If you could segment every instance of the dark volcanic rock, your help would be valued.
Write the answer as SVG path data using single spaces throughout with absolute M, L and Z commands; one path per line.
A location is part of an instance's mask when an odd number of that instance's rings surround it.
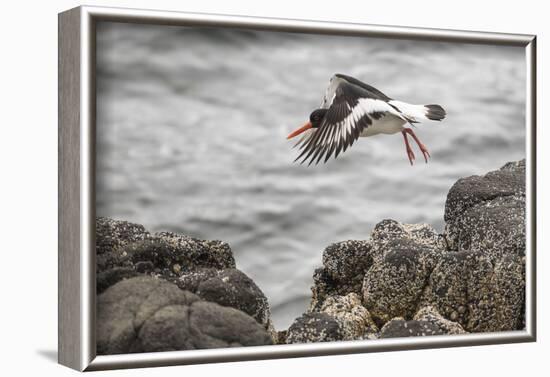
M 332 244 L 324 250 L 322 261 L 327 274 L 335 281 L 352 285 L 354 284 L 354 279 L 360 278 L 356 283 L 360 285 L 362 281 L 362 277 L 373 263 L 373 258 L 371 254 L 371 247 L 369 241 L 353 241 L 351 240 Z
M 114 354 L 130 352 L 139 352 L 139 333 L 145 321 L 161 308 L 171 305 L 178 305 L 187 307 L 200 299 L 194 295 L 181 290 L 174 285 L 161 280 L 148 277 L 138 277 L 121 281 L 108 289 L 102 294 L 98 296 L 97 305 L 97 348 L 98 354 Z
M 271 338 L 267 331 L 248 315 L 236 309 L 221 306 L 215 303 L 200 300 L 196 295 L 180 289 L 176 286 L 166 281 L 149 277 L 137 277 L 122 281 L 109 288 L 98 297 L 98 314 L 97 347 L 98 354 L 116 354 L 134 352 L 145 352 L 258 345 L 271 344 Z
M 500 168 L 501 171 L 510 171 L 518 173 L 525 174 L 526 164 L 526 160 L 524 159 L 522 160 L 509 162 Z
M 214 303 L 202 301 L 192 305 L 190 326 L 195 339 L 194 344 L 195 348 L 233 347 L 238 346 L 267 345 L 272 344 L 271 335 L 251 317 L 236 309 L 222 306 Z
M 142 262 L 150 262 L 155 266 L 156 272 L 160 273 L 166 276 L 180 276 L 185 273 L 200 268 L 212 268 L 219 269 L 235 267 L 235 262 L 229 245 L 220 241 L 205 241 L 192 238 L 171 233 L 157 233 L 149 239 L 144 241 L 133 243 L 126 246 L 121 251 L 124 256 L 124 263 L 129 263 L 133 265 Z
M 473 324 L 477 320 L 492 321 L 488 316 L 488 305 L 491 300 L 490 284 L 493 271 L 493 267 L 489 259 L 480 253 L 466 251 L 449 253 L 445 254 L 433 271 L 429 279 L 428 285 L 423 299 L 425 303 L 433 305 L 444 317 L 460 324 L 469 331 L 475 330 Z
M 458 334 L 462 334 L 466 333 L 459 324 L 443 318 L 435 308 L 428 306 L 421 309 L 417 312 L 412 320 L 405 320 L 402 318 L 395 318 L 385 324 L 380 333 L 380 338 L 408 337 L 413 336 L 447 335 Z
M 408 239 L 418 244 L 432 248 L 438 248 L 443 245 L 440 237 L 430 225 L 426 224 L 404 224 L 390 219 L 386 219 L 376 224 L 371 234 L 372 252 L 374 259 L 381 260 L 384 256 L 388 249 L 387 244 L 397 239 Z
M 483 202 L 470 207 L 457 217 L 453 225 L 448 228 L 454 236 L 458 246 L 458 250 L 468 250 L 481 252 L 488 256 L 492 261 L 497 261 L 506 256 L 525 256 L 525 198 L 521 196 L 506 196 Z
M 350 293 L 356 293 L 360 294 L 364 275 L 373 262 L 370 242 L 364 241 L 350 241 L 352 240 L 332 244 L 323 251 L 323 267 L 314 271 L 314 284 L 312 288 L 313 295 L 310 307 L 311 310 L 318 310 L 323 304 L 326 298 L 332 296 L 344 296 Z
M 201 283 L 212 278 L 216 277 L 220 271 L 216 269 L 210 268 L 198 268 L 194 270 L 187 272 L 184 274 L 175 278 L 167 279 L 175 284 L 182 289 L 192 292 L 196 294 L 199 286 Z
M 218 270 L 210 268 L 200 268 L 187 273 L 179 277 L 166 279 L 176 284 L 180 288 L 194 293 L 205 300 L 217 303 L 224 306 L 234 307 L 250 315 L 267 328 L 271 326 L 270 317 L 270 308 L 266 297 L 257 285 L 245 274 L 239 270 L 231 268 L 231 269 Z
M 134 348 L 134 352 L 146 352 L 167 351 L 187 349 L 204 349 L 249 346 L 266 345 L 272 344 L 271 338 L 264 329 L 251 318 L 238 310 L 204 301 L 197 301 L 188 308 L 180 305 L 166 306 L 160 309 L 144 323 L 139 333 L 139 341 Z
M 122 267 L 124 263 L 123 262 L 124 258 L 123 254 L 118 251 L 114 252 L 105 252 L 101 254 L 96 254 L 96 272 L 98 274 L 113 268 Z M 127 269 L 132 267 L 127 265 Z
M 250 278 L 240 271 L 235 269 L 225 269 L 210 278 L 200 282 L 196 290 L 196 294 L 205 300 L 215 302 L 224 306 L 229 306 L 240 310 L 248 314 L 254 318 L 260 323 L 267 327 L 270 316 L 270 310 L 267 299 L 263 293 L 254 282 Z
M 344 340 L 345 334 L 340 322 L 329 314 L 316 312 L 309 313 L 306 313 L 294 321 L 294 322 L 289 328 L 286 335 L 286 344 L 301 343 L 326 342 L 333 341 Z
M 441 250 L 436 249 L 437 243 L 437 237 L 422 226 L 403 225 L 396 222 L 391 223 L 385 222 L 391 225 L 392 232 L 385 234 L 378 228 L 373 247 L 378 250 L 381 257 L 373 265 L 366 275 L 363 284 L 363 303 L 378 324 L 382 324 L 394 317 L 412 318 L 417 308 L 419 300 L 433 268 L 441 254 Z M 419 233 L 411 233 L 410 229 L 424 229 Z
M 147 236 L 142 239 L 137 238 L 132 242 L 118 242 L 118 246 L 97 256 L 97 289 L 99 293 L 121 280 L 143 274 L 154 276 L 174 283 L 180 288 L 197 294 L 203 299 L 240 310 L 250 315 L 272 333 L 274 332 L 270 318 L 270 312 L 266 297 L 253 281 L 243 273 L 235 269 L 235 262 L 229 245 L 220 241 L 205 241 L 172 233 L 162 232 Z M 109 224 L 101 229 L 124 229 L 144 230 L 141 226 L 120 222 L 110 222 L 102 218 L 100 223 Z M 110 239 L 106 234 L 102 234 L 103 238 Z M 124 234 L 136 234 L 130 232 Z
M 319 311 L 326 299 L 330 296 L 345 295 L 351 292 L 355 292 L 353 287 L 349 287 L 348 285 L 342 285 L 332 279 L 323 267 L 314 270 L 313 279 L 314 284 L 311 288 L 312 293 L 312 297 L 309 308 L 309 311 Z M 360 289 L 358 286 L 355 291 Z
M 385 324 L 380 333 L 380 338 L 389 338 L 404 337 L 419 336 L 442 335 L 446 333 L 435 324 L 427 321 L 405 320 L 401 318 L 399 319 L 393 319 Z
M 96 220 L 96 253 L 100 254 L 112 252 L 128 244 L 149 238 L 150 234 L 142 225 L 132 223 L 124 221 L 120 221 L 103 217 L 98 217 Z
M 500 331 L 521 330 L 525 328 L 524 318 L 525 314 L 525 288 L 526 284 L 525 267 L 525 262 L 524 258 L 514 257 L 505 257 L 495 265 L 493 280 L 496 292 L 495 301 L 496 323 L 489 328 L 492 330 Z
M 434 307 L 430 306 L 425 306 L 418 311 L 413 318 L 413 320 L 427 322 L 429 322 L 437 326 L 440 330 L 446 334 L 462 334 L 466 332 L 461 325 L 456 322 L 451 321 L 443 317 Z
M 466 216 L 470 218 L 477 224 L 481 225 L 484 218 L 502 215 L 505 216 L 510 216 L 510 212 L 497 210 L 489 211 L 485 212 L 482 210 L 476 214 L 468 211 L 471 207 L 492 201 L 498 198 L 511 197 L 525 197 L 525 160 L 514 163 L 508 163 L 499 170 L 490 172 L 483 176 L 472 176 L 458 180 L 451 188 L 448 194 L 445 207 L 445 213 L 446 229 L 445 234 L 448 246 L 452 250 L 460 250 L 459 240 L 461 237 L 461 232 L 464 231 L 463 226 L 467 221 L 462 217 Z M 518 219 L 513 219 L 511 223 L 516 223 Z M 487 231 L 491 231 L 490 226 Z
M 362 339 L 375 334 L 379 331 L 370 314 L 367 309 L 362 306 L 360 296 L 354 293 L 351 293 L 345 296 L 329 296 L 320 309 L 320 313 L 326 313 L 340 322 L 343 334 L 343 340 L 353 340 Z
M 447 253 L 442 258 L 431 274 L 422 301 L 427 304 L 431 304 L 446 318 L 458 323 L 466 330 L 470 332 L 480 332 L 514 330 L 520 326 L 522 307 L 524 300 L 524 267 L 520 258 L 507 258 L 494 267 L 489 258 L 478 252 L 465 251 Z
M 122 266 L 122 255 L 118 250 L 129 244 L 142 241 L 150 238 L 150 233 L 141 225 L 123 221 L 102 217 L 96 218 L 96 260 L 97 272 L 100 273 L 109 269 Z
M 97 294 L 99 294 L 106 290 L 109 287 L 117 283 L 122 280 L 138 276 L 140 274 L 133 269 L 116 267 L 111 269 L 106 270 L 97 274 L 96 281 L 96 290 Z
M 236 267 L 234 258 L 230 246 L 225 242 L 217 240 L 202 240 L 169 232 L 160 232 L 153 235 L 163 240 L 174 246 L 178 252 L 185 255 L 183 261 L 189 261 L 194 267 L 213 268 L 217 269 L 234 268 Z

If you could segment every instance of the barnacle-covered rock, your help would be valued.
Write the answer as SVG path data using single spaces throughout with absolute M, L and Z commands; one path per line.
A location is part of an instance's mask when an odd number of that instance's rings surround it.
M 513 236 L 525 238 L 523 217 L 525 204 L 524 200 L 526 183 L 525 178 L 525 160 L 516 162 L 508 163 L 498 170 L 490 172 L 482 176 L 472 176 L 459 179 L 451 188 L 447 196 L 444 219 L 446 223 L 445 234 L 447 245 L 450 250 L 464 250 L 473 247 L 483 252 L 483 246 L 487 244 L 488 250 L 493 251 L 506 244 Z M 516 250 L 515 254 L 520 254 L 521 250 Z
M 362 339 L 369 335 L 376 334 L 379 330 L 367 309 L 362 306 L 360 296 L 354 293 L 351 293 L 345 296 L 331 296 L 322 305 L 320 312 L 328 314 L 339 321 L 342 328 L 344 340 L 351 340 Z
M 524 266 L 521 258 L 505 258 L 494 266 L 489 257 L 479 252 L 463 251 L 461 252 L 451 252 L 444 255 L 431 274 L 422 300 L 424 304 L 434 306 L 444 317 L 460 324 L 466 331 L 475 332 L 506 331 L 518 329 L 521 323 L 525 283 Z
M 125 221 L 116 220 L 105 217 L 98 217 L 96 220 L 96 254 L 102 254 L 112 252 L 130 243 L 141 241 L 150 237 L 150 233 L 145 229 L 143 225 L 133 223 Z
M 362 291 L 364 305 L 379 325 L 384 323 L 395 317 L 412 318 L 417 309 L 419 300 L 433 268 L 441 254 L 441 250 L 437 249 L 438 243 L 436 234 L 427 227 L 421 226 L 404 225 L 386 220 L 385 225 L 375 227 L 373 242 L 373 246 L 380 256 L 369 270 L 365 276 Z M 409 229 L 423 229 L 421 233 L 411 233 Z M 381 231 L 381 229 L 390 229 L 390 231 Z
M 340 321 L 327 313 L 315 312 L 309 312 L 296 319 L 287 331 L 285 340 L 287 344 L 298 343 L 310 343 L 334 341 L 345 340 L 345 332 Z

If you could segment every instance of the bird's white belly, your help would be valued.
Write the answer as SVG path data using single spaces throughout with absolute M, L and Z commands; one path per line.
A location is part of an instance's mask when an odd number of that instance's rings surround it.
M 387 115 L 377 120 L 373 119 L 373 123 L 363 130 L 360 136 L 365 137 L 373 136 L 379 134 L 394 134 L 400 132 L 404 129 L 403 125 L 407 122 L 395 116 L 391 115 Z

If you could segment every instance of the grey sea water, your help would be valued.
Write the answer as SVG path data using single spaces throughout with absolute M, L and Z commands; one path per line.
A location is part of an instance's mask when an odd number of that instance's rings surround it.
M 375 223 L 389 217 L 405 223 L 427 222 L 442 231 L 445 198 L 449 188 L 460 177 L 482 173 L 525 156 L 525 65 L 523 48 L 283 33 L 99 23 L 97 47 L 97 214 L 140 223 L 152 231 L 173 231 L 205 239 L 220 239 L 230 243 L 239 268 L 252 277 L 268 297 L 277 329 L 285 328 L 308 307 L 313 270 L 321 264 L 322 250 L 331 243 L 348 239 L 367 239 Z M 445 122 L 420 124 L 415 132 L 428 147 L 433 158 L 425 165 L 418 150 L 416 166 L 409 166 L 401 134 L 360 139 L 349 151 L 324 165 L 308 167 L 292 163 L 297 154 L 285 135 L 304 123 L 319 104 L 330 77 L 339 71 L 371 84 L 393 98 L 412 103 L 439 103 L 449 112 Z

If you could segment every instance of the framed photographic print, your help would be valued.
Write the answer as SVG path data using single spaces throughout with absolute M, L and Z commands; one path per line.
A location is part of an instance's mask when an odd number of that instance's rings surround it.
M 536 336 L 535 299 L 535 187 L 536 36 L 213 15 L 81 6 L 59 15 L 59 362 L 77 370 L 92 370 L 535 341 Z

